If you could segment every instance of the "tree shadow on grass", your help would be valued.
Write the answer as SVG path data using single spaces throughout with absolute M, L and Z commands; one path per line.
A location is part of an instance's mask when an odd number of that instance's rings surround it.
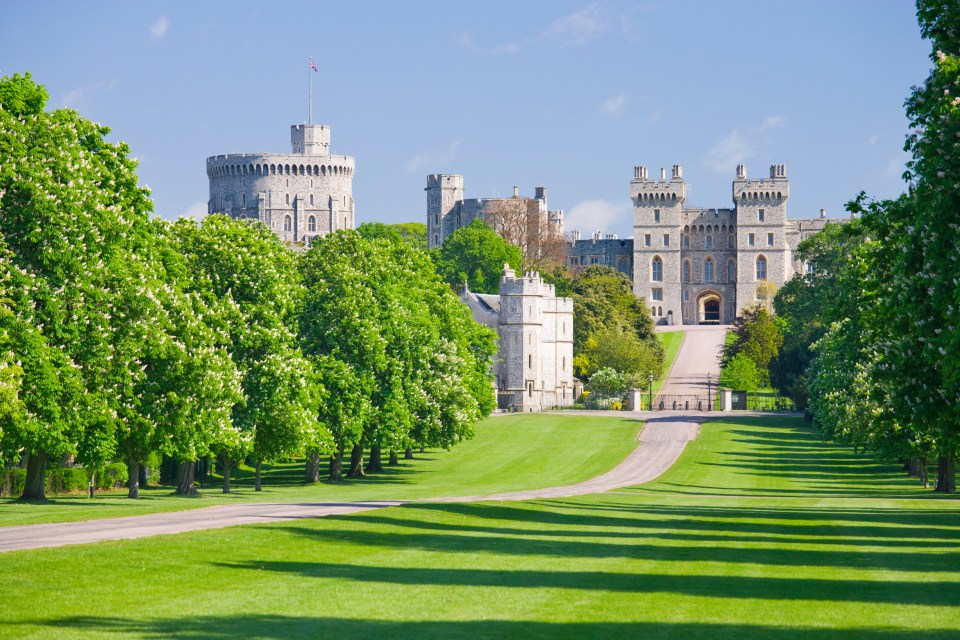
M 254 637 L 266 640 L 284 640 L 288 638 L 305 638 L 396 639 L 415 638 L 421 640 L 456 638 L 467 639 L 542 638 L 546 639 L 641 638 L 655 640 L 666 638 L 777 638 L 781 640 L 847 640 L 854 637 L 860 640 L 937 640 L 956 637 L 957 629 L 849 629 L 799 628 L 748 624 L 646 622 L 554 622 L 497 620 L 409 621 L 357 619 L 322 617 L 248 614 L 235 616 L 191 616 L 160 618 L 134 618 L 78 616 L 28 622 L 30 626 L 56 629 L 60 634 L 93 636 L 107 633 L 120 636 L 217 640 L 231 640 L 242 637 Z

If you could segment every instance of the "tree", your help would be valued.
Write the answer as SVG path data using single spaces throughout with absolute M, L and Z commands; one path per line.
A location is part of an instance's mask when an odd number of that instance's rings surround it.
M 466 282 L 471 291 L 480 293 L 497 294 L 499 290 L 499 281 L 504 264 L 508 264 L 514 269 L 520 269 L 522 262 L 520 250 L 516 247 L 511 245 L 481 220 L 475 220 L 468 225 L 457 230 L 447 237 L 442 247 L 435 252 L 436 266 L 437 271 L 446 282 L 454 287 L 461 286 Z
M 565 269 L 570 248 L 562 234 L 557 232 L 549 221 L 547 212 L 540 209 L 542 201 L 536 199 L 514 196 L 510 198 L 494 200 L 487 205 L 484 211 L 484 221 L 509 243 L 520 248 L 524 270 L 535 270 L 542 273 L 551 273 L 558 267 Z
M 742 315 L 737 317 L 731 330 L 735 337 L 734 342 L 724 345 L 722 352 L 722 360 L 725 367 L 737 354 L 743 354 L 754 362 L 761 378 L 761 385 L 769 386 L 769 366 L 772 359 L 778 354 L 783 338 L 778 322 L 762 304 L 743 310 Z
M 656 349 L 653 341 L 642 341 L 635 333 L 619 325 L 598 330 L 587 342 L 582 352 L 585 359 L 582 363 L 584 375 L 591 377 L 600 369 L 608 368 L 638 380 L 647 380 L 650 375 L 659 378 L 663 370 L 664 356 L 662 348 Z M 661 344 L 656 340 L 656 347 Z
M 736 390 L 753 391 L 757 390 L 761 384 L 761 377 L 760 372 L 752 359 L 742 353 L 738 353 L 730 359 L 728 363 L 723 367 L 721 374 L 721 379 L 719 384 Z

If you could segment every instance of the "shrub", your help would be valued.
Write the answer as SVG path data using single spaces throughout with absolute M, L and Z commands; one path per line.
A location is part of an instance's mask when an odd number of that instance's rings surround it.
M 737 390 L 754 391 L 760 386 L 761 380 L 761 373 L 752 359 L 743 353 L 738 353 L 730 359 L 721 372 L 721 385 Z
M 88 485 L 88 473 L 86 468 L 80 467 L 56 467 L 46 469 L 46 493 L 51 494 L 78 493 L 86 492 Z M 129 477 L 125 463 L 111 463 L 98 470 L 96 478 L 96 489 L 101 490 L 108 490 L 125 486 Z M 4 472 L 0 484 L 0 495 L 9 497 L 21 495 L 24 487 L 26 474 L 26 469 L 13 469 Z

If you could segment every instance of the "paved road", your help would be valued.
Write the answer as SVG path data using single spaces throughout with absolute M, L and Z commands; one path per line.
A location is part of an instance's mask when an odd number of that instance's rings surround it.
M 716 390 L 720 372 L 718 356 L 725 340 L 728 326 L 686 326 L 681 329 L 685 331 L 684 339 L 668 378 L 660 391 L 662 395 L 702 395 L 706 397 L 708 384 L 707 374 L 711 374 L 712 388 Z M 663 330 L 678 330 L 679 328 L 670 327 Z
M 403 504 L 404 500 L 379 502 L 273 503 L 216 506 L 177 512 L 65 523 L 0 527 L 0 552 L 87 543 L 110 540 L 130 539 L 247 524 L 261 524 L 293 519 L 320 517 L 358 512 Z M 519 500 L 566 497 L 602 492 L 649 482 L 664 473 L 679 457 L 688 442 L 696 438 L 706 414 L 691 415 L 680 412 L 632 413 L 647 424 L 638 436 L 639 445 L 621 464 L 603 475 L 575 485 L 481 496 L 438 498 L 431 502 L 472 502 L 482 500 Z M 690 394 L 706 392 L 706 373 L 711 372 L 715 381 L 720 373 L 715 355 L 724 339 L 725 327 L 684 327 L 688 331 L 662 393 Z M 624 418 L 624 412 L 589 412 L 584 415 L 608 414 Z

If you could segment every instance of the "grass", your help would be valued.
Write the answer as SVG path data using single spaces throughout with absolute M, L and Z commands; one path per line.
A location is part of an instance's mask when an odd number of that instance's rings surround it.
M 685 334 L 685 331 L 672 331 L 670 332 L 659 332 L 655 334 L 661 342 L 665 351 L 665 362 L 663 371 L 660 377 L 654 381 L 653 388 L 653 396 L 656 397 L 665 382 L 673 363 L 677 356 Z
M 513 503 L 417 504 L 354 515 L 0 555 L 6 594 L 0 601 L 0 637 L 69 637 L 290 638 L 305 637 L 396 638 L 782 638 L 799 640 L 956 638 L 960 632 L 960 518 L 957 500 L 934 499 L 896 469 L 824 444 L 800 418 L 770 418 L 708 423 L 675 466 L 658 481 L 639 487 L 586 497 Z
M 323 482 L 308 486 L 303 484 L 304 466 L 303 462 L 266 467 L 263 492 L 254 492 L 252 469 L 240 469 L 232 474 L 232 494 L 222 494 L 222 479 L 215 477 L 204 485 L 200 499 L 174 496 L 170 487 L 143 489 L 139 500 L 129 500 L 124 491 L 102 494 L 91 500 L 83 496 L 57 496 L 45 503 L 20 503 L 14 498 L 0 499 L 0 526 L 72 521 L 181 510 L 228 503 L 348 500 L 413 499 L 425 497 L 482 495 L 492 493 L 571 484 L 591 478 L 612 468 L 636 447 L 636 436 L 642 425 L 633 418 L 589 417 L 549 413 L 545 414 L 515 414 L 489 418 L 477 424 L 476 437 L 449 450 L 429 450 L 423 454 L 416 452 L 413 461 L 402 460 L 399 467 L 385 467 L 385 472 L 337 484 Z

